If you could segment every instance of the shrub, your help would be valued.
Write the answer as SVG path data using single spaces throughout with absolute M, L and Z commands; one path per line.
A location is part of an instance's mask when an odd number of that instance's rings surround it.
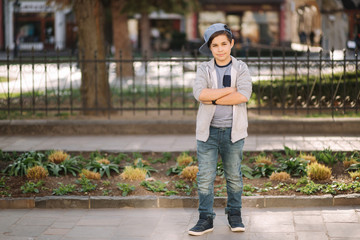
M 273 164 L 270 158 L 265 156 L 260 155 L 256 157 L 255 160 L 255 164 L 258 165 L 266 165 L 270 166 L 273 165 Z
M 121 176 L 123 179 L 134 180 L 144 180 L 146 177 L 147 171 L 146 169 L 136 168 L 135 168 L 131 166 L 126 166 Z
M 193 181 L 195 181 L 197 176 L 197 174 L 199 170 L 197 166 L 189 166 L 185 168 L 184 168 L 181 173 L 181 177 L 188 180 Z
M 303 153 L 298 156 L 300 157 L 298 158 L 303 159 L 310 162 L 311 163 L 313 163 L 317 161 L 315 156 L 314 156 L 311 154 L 303 154 Z
M 269 177 L 275 170 L 275 169 L 272 165 L 268 165 L 263 163 L 256 165 L 255 166 L 253 170 L 253 174 L 254 178 L 267 177 Z
M 351 159 L 346 158 L 348 159 L 345 159 L 345 161 L 343 161 L 343 165 L 346 169 L 350 167 L 351 165 L 359 163 L 353 158 L 349 158 Z
M 360 181 L 360 170 L 353 172 L 349 172 L 349 174 L 353 181 Z
M 97 184 L 94 184 L 88 179 L 83 175 L 82 174 L 81 178 L 76 181 L 76 183 L 81 185 L 82 186 L 80 190 L 78 191 L 83 192 L 89 192 L 95 190 L 97 186 Z
M 83 169 L 81 172 L 80 176 L 81 178 L 84 177 L 87 179 L 90 179 L 97 180 L 101 179 L 101 177 L 100 173 L 95 172 L 87 170 L 88 169 Z
M 151 172 L 159 172 L 156 169 L 151 166 L 150 165 L 148 161 L 141 159 L 143 158 L 139 158 L 135 160 L 134 163 L 133 167 L 136 168 L 142 169 L 146 170 L 146 177 L 151 177 Z
M 308 175 L 311 180 L 329 180 L 331 176 L 331 172 L 332 173 L 330 168 L 325 166 L 325 165 L 317 163 L 313 163 L 313 164 L 308 165 Z
M 27 171 L 26 177 L 31 180 L 40 180 L 46 178 L 48 176 L 48 172 L 44 167 L 40 166 L 34 166 L 36 167 L 29 168 Z
M 290 174 L 289 174 L 286 172 L 279 172 L 277 173 L 273 172 L 270 177 L 270 180 L 273 181 L 285 181 L 290 179 Z
M 64 151 L 58 150 L 57 151 L 53 151 L 48 157 L 49 162 L 56 163 L 54 164 L 59 164 L 63 162 L 69 158 L 70 156 L 66 153 Z
M 181 167 L 185 167 L 191 165 L 193 162 L 193 158 L 186 153 L 183 153 L 177 157 L 177 165 Z
M 318 161 L 319 162 L 323 163 L 327 165 L 333 165 L 337 162 L 337 158 L 333 155 L 333 153 L 331 149 L 327 148 L 322 151 L 318 152 L 315 153 L 316 158 Z
M 166 192 L 169 190 L 165 187 L 167 187 L 167 183 L 166 183 L 159 181 L 152 181 L 154 182 L 146 181 L 142 181 L 140 184 L 140 185 L 145 187 L 148 191 L 157 192 Z

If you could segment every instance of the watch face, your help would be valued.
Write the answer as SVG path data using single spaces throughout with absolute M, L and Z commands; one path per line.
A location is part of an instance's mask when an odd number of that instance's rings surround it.
M 223 80 L 223 86 L 226 87 L 230 87 L 231 85 L 231 76 L 229 75 L 224 75 Z

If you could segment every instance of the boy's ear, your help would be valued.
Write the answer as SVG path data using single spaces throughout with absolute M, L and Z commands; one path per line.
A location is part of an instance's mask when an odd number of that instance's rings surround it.
M 231 42 L 231 49 L 234 45 L 234 39 L 232 39 Z

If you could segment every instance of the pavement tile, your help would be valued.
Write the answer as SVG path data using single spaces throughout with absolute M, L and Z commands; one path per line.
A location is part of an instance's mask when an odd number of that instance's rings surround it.
M 324 220 L 324 222 L 331 223 L 331 222 L 336 223 L 349 223 L 353 222 L 357 223 L 359 220 L 359 219 L 356 213 L 343 214 L 335 213 L 333 214 L 323 214 Z
M 40 217 L 33 217 L 25 216 L 17 222 L 17 225 L 32 226 L 49 226 L 53 224 L 55 222 L 56 218 Z
M 300 232 L 320 232 L 318 231 L 325 232 L 326 230 L 325 225 L 323 224 L 296 224 L 295 227 L 295 231 Z
M 296 224 L 321 224 L 323 222 L 323 218 L 320 216 L 294 216 L 295 225 Z
M 326 233 L 322 232 L 297 232 L 297 240 L 308 240 L 312 239 L 321 240 L 328 240 Z
M 288 240 L 295 240 L 296 238 L 295 233 L 277 233 L 265 232 L 263 233 L 250 233 L 248 239 L 251 240 Z
M 28 237 L 28 238 L 32 237 L 36 237 L 42 234 L 48 227 L 49 226 L 44 226 L 26 225 L 28 226 L 20 225 L 14 225 L 10 227 L 9 227 L 6 232 L 3 233 L 4 236 L 8 236 L 8 239 L 10 239 L 14 236 L 19 237 Z
M 327 223 L 325 224 L 328 232 L 329 237 L 335 238 L 337 237 L 341 237 L 339 238 L 346 236 L 344 237 L 355 238 L 359 238 L 360 234 L 360 228 L 358 223 Z
M 108 227 L 100 226 L 102 227 L 86 226 L 76 226 L 68 232 L 65 236 L 65 237 L 76 238 L 85 238 L 104 239 L 108 239 L 112 237 L 115 233 L 117 231 L 117 227 Z

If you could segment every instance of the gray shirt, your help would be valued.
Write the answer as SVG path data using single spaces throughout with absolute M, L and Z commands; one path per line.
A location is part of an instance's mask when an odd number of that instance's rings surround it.
M 227 106 L 223 105 L 216 105 L 216 108 L 215 113 L 211 122 L 211 126 L 214 127 L 220 128 L 231 127 L 232 125 L 233 112 L 233 108 L 231 105 Z M 230 87 L 231 79 L 231 73 L 232 61 L 230 61 L 230 63 L 224 66 L 220 66 L 215 63 L 215 68 L 217 75 L 218 88 L 220 89 L 221 88 Z

